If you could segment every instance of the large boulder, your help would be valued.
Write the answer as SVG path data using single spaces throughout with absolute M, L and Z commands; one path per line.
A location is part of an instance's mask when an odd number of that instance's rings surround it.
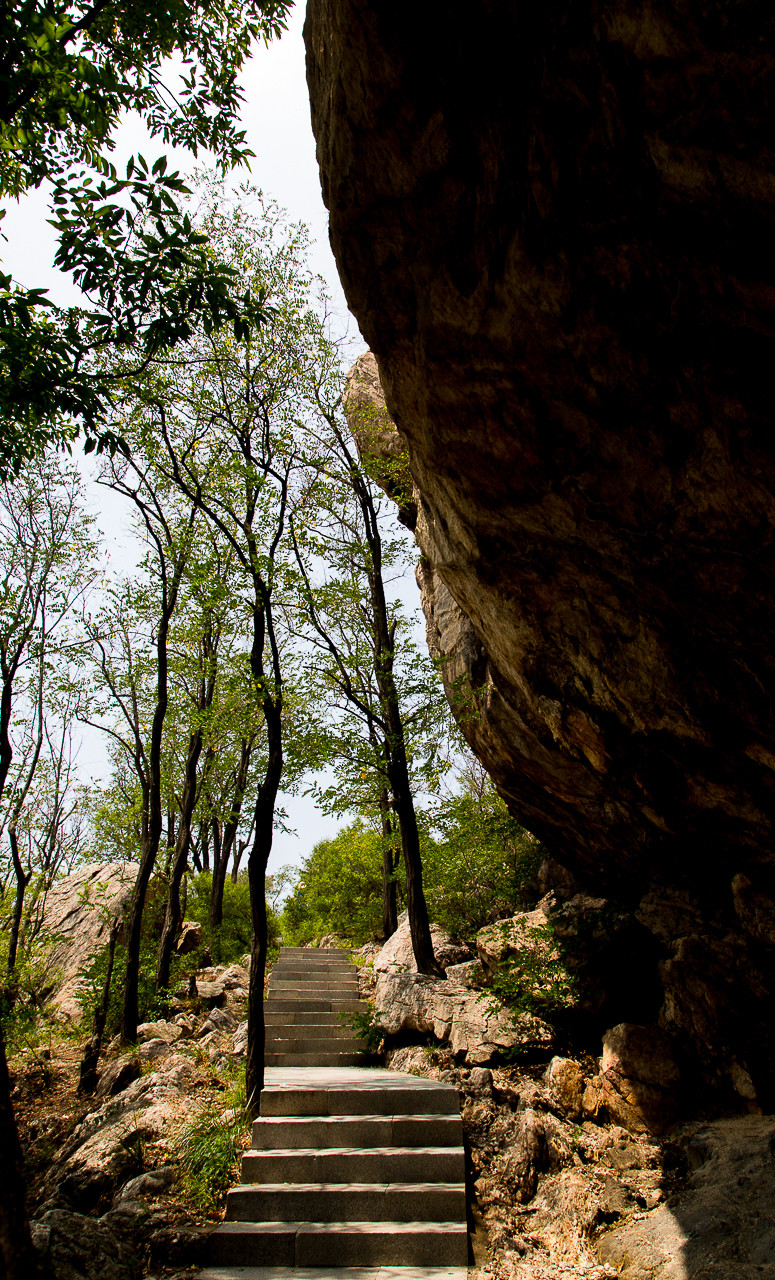
M 112 924 L 129 902 L 136 877 L 136 867 L 129 864 L 95 864 L 89 863 L 54 883 L 45 898 L 39 935 L 43 945 L 46 969 L 50 977 L 50 996 L 53 1007 L 64 1017 L 77 1021 L 82 1017 L 82 1007 L 78 997 L 83 984 L 79 974 L 107 945 Z
M 770 123 L 775 103 L 775 17 L 755 0 L 702 0 L 538 5 L 481 3 L 439 8 L 369 0 L 309 0 L 305 30 L 312 117 L 331 241 L 347 300 L 376 359 L 386 409 L 406 447 L 428 635 L 464 733 L 516 814 L 584 889 L 630 910 L 650 894 L 684 895 L 697 906 L 694 926 L 640 959 L 662 981 L 673 1035 L 710 1083 L 741 1104 L 739 1067 L 764 1101 L 775 1097 L 775 968 L 772 937 L 775 833 L 775 655 L 771 644 L 775 611 L 775 381 L 768 376 L 775 340 L 775 272 Z
M 78 1126 L 65 1146 L 54 1158 L 44 1180 L 44 1195 L 56 1198 L 57 1205 L 89 1212 L 113 1198 L 120 1187 L 142 1169 L 148 1151 L 155 1143 L 164 1147 L 177 1128 L 196 1112 L 198 1104 L 187 1092 L 195 1074 L 191 1060 L 183 1055 L 167 1056 L 162 1066 L 152 1074 L 141 1076 L 112 1096 L 107 1096 Z M 157 1040 L 166 1054 L 171 1047 L 163 1041 Z
M 634 1133 L 647 1132 L 661 1133 L 675 1121 L 678 1108 L 677 1090 L 680 1077 L 668 1039 L 659 1028 L 622 1024 L 606 1032 L 603 1043 L 600 1099 L 613 1120 Z
M 375 1018 L 387 1036 L 395 1036 L 412 1032 L 430 1036 L 443 1043 L 468 1064 L 483 1064 L 502 1053 L 519 1047 L 548 1051 L 552 1043 L 552 1031 L 541 1020 L 525 1012 L 514 1018 L 488 993 L 473 992 L 463 985 L 410 972 L 382 971 L 377 976 L 375 995 Z
M 374 973 L 403 971 L 417 973 L 417 967 L 412 947 L 411 932 L 407 912 L 403 911 L 399 917 L 397 929 L 385 943 L 374 960 Z M 446 968 L 471 959 L 471 953 L 465 945 L 455 942 L 441 926 L 432 923 L 430 927 L 435 957 L 441 967 Z

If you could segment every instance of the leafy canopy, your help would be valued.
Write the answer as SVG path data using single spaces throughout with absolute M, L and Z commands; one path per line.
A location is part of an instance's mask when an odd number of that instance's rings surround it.
M 223 172 L 251 156 L 238 121 L 243 95 L 237 78 L 255 40 L 280 35 L 290 6 L 289 0 L 219 0 L 191 5 L 180 0 L 95 0 L 91 3 L 42 3 L 38 0 L 12 0 L 0 14 L 0 199 L 14 198 L 45 182 L 50 184 L 58 242 L 54 265 L 70 274 L 85 296 L 83 307 L 56 308 L 43 289 L 19 284 L 0 271 L 0 475 L 7 475 L 52 442 L 67 446 L 83 425 L 89 447 L 116 449 L 121 443 L 107 421 L 118 371 L 97 359 L 109 349 L 127 356 L 121 374 L 139 375 L 156 354 L 189 337 L 198 322 L 212 329 L 229 322 L 239 338 L 265 316 L 265 297 L 242 287 L 237 271 L 214 258 L 205 235 L 194 227 L 182 204 L 188 189 L 178 173 L 169 173 L 163 155 L 151 166 L 141 157 L 131 158 L 122 177 L 110 161 L 116 128 L 124 112 L 138 112 L 151 136 L 196 155 L 208 149 Z

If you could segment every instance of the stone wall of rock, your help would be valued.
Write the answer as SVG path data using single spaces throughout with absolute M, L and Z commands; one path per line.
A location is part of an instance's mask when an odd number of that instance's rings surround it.
M 662 1024 L 713 1083 L 746 1105 L 773 1099 L 775 931 L 775 655 L 772 644 L 775 580 L 772 350 L 775 331 L 774 191 L 769 130 L 775 91 L 772 11 L 758 0 L 599 4 L 418 6 L 390 0 L 309 0 L 306 34 L 313 123 L 334 251 L 349 304 L 377 359 L 388 408 L 409 451 L 428 620 L 437 645 L 469 677 L 472 697 L 466 732 L 515 812 L 586 888 L 635 913 L 658 943 Z

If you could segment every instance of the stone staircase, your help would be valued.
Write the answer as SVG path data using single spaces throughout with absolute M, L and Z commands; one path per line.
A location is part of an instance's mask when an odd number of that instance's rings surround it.
M 362 1041 L 356 1040 L 351 1029 L 341 1021 L 340 1014 L 366 1010 L 366 1004 L 359 1000 L 356 971 L 348 952 L 336 949 L 283 948 L 271 973 L 265 1007 L 266 1038 L 265 1067 L 302 1066 L 357 1066 L 364 1061 Z
M 348 1064 L 361 1056 L 336 1017 L 342 1008 L 360 1007 L 342 954 L 286 949 L 273 972 L 266 1006 L 273 1019 L 273 1043 L 267 1042 L 267 1069 L 259 1116 L 252 1126 L 252 1148 L 242 1158 L 242 1183 L 228 1192 L 226 1221 L 209 1236 L 209 1265 L 199 1280 L 283 1280 L 291 1267 L 296 1280 L 453 1280 L 465 1280 L 468 1256 L 462 1131 L 457 1090 L 453 1086 L 408 1075 Z M 303 1020 L 282 1023 L 287 1012 Z M 310 982 L 322 998 L 307 994 Z M 315 1025 L 332 1031 L 312 1034 Z

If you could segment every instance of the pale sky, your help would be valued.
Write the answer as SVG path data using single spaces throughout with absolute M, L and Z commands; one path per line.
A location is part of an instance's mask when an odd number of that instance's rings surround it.
M 306 84 L 302 33 L 304 6 L 294 8 L 286 35 L 268 47 L 259 46 L 243 77 L 247 98 L 243 119 L 249 146 L 255 153 L 250 174 L 237 174 L 237 182 L 248 178 L 287 210 L 291 220 L 305 222 L 314 241 L 309 265 L 326 280 L 339 334 L 350 336 L 353 360 L 365 347 L 353 318 L 348 313 L 328 242 L 327 212 L 321 198 Z M 25 286 L 49 287 L 56 302 L 76 301 L 76 294 L 66 277 L 57 277 L 50 265 L 54 250 L 53 231 L 46 225 L 47 203 L 44 191 L 27 196 L 20 207 L 9 207 L 3 226 L 8 243 L 0 247 L 3 264 Z M 297 863 L 317 840 L 333 835 L 340 823 L 318 812 L 309 799 L 286 797 L 282 799 L 297 837 L 276 832 L 270 872 L 285 863 Z M 163 143 L 143 139 L 143 130 L 130 122 L 121 130 L 114 162 L 121 167 L 130 153 L 139 149 L 149 161 L 163 151 Z M 99 490 L 94 501 L 99 503 L 100 525 L 109 535 L 114 558 L 131 555 L 115 511 L 115 500 L 102 504 Z M 80 759 L 81 769 L 90 774 L 102 773 L 99 740 L 85 740 Z M 408 580 L 404 598 L 413 608 L 420 603 L 415 582 Z M 192 167 L 189 157 L 176 158 L 181 168 Z

